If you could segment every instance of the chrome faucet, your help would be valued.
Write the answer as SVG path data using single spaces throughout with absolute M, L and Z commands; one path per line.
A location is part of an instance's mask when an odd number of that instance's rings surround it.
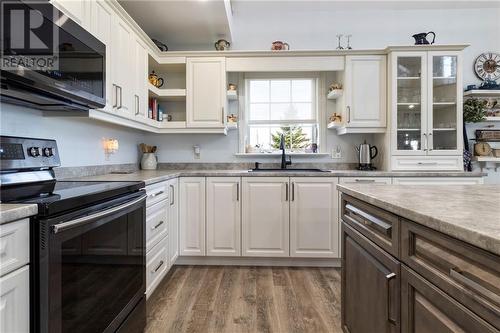
M 285 146 L 286 147 L 284 134 L 281 134 L 280 144 L 279 149 L 282 150 L 281 161 L 281 169 L 286 169 L 286 166 L 292 164 L 291 158 L 290 155 L 288 161 L 285 150 Z

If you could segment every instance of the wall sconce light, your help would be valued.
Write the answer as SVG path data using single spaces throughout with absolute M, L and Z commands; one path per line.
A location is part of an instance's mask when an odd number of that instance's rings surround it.
M 119 143 L 117 139 L 107 138 L 103 138 L 103 145 L 105 156 L 106 156 L 106 160 L 108 160 L 110 155 L 115 153 L 119 148 Z

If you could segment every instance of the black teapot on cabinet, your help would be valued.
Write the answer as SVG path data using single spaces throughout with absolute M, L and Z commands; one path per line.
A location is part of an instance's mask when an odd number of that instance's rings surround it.
M 423 45 L 434 44 L 436 35 L 435 34 L 434 32 L 430 31 L 431 32 L 423 33 L 419 33 L 415 34 L 412 36 L 415 40 L 415 45 Z M 425 38 L 430 34 L 434 35 L 433 36 L 433 38 L 431 42 L 430 42 Z

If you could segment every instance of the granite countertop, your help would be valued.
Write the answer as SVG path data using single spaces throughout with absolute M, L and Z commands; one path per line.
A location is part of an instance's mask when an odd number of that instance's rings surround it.
M 486 175 L 482 173 L 466 172 L 400 172 L 378 171 L 340 170 L 331 170 L 324 172 L 290 171 L 285 172 L 277 171 L 268 171 L 252 172 L 248 170 L 159 170 L 143 170 L 125 174 L 118 174 L 112 173 L 103 175 L 79 177 L 72 180 L 103 181 L 144 181 L 147 185 L 183 176 L 199 177 L 236 176 L 254 177 L 258 176 L 263 177 L 323 177 L 480 177 Z
M 31 216 L 36 215 L 38 211 L 36 204 L 5 204 L 1 203 L 0 206 L 0 224 L 18 220 Z
M 417 185 L 413 186 L 403 185 L 367 185 L 347 184 L 337 186 L 340 191 L 408 219 L 496 254 L 500 256 L 500 185 Z

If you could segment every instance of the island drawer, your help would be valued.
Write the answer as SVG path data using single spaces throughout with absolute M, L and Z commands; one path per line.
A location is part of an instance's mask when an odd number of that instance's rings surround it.
M 399 217 L 384 210 L 361 201 L 345 194 L 342 194 L 341 215 L 343 221 L 355 229 L 386 251 L 396 257 L 399 255 Z
M 169 199 L 168 198 L 168 182 L 164 181 L 166 182 L 162 182 L 146 186 L 146 190 L 147 196 L 146 203 L 147 207 L 149 207 L 163 200 Z
M 421 225 L 402 219 L 400 227 L 401 231 L 401 260 L 411 268 L 469 309 L 498 329 L 500 329 L 500 257 L 496 255 L 480 249 Z

